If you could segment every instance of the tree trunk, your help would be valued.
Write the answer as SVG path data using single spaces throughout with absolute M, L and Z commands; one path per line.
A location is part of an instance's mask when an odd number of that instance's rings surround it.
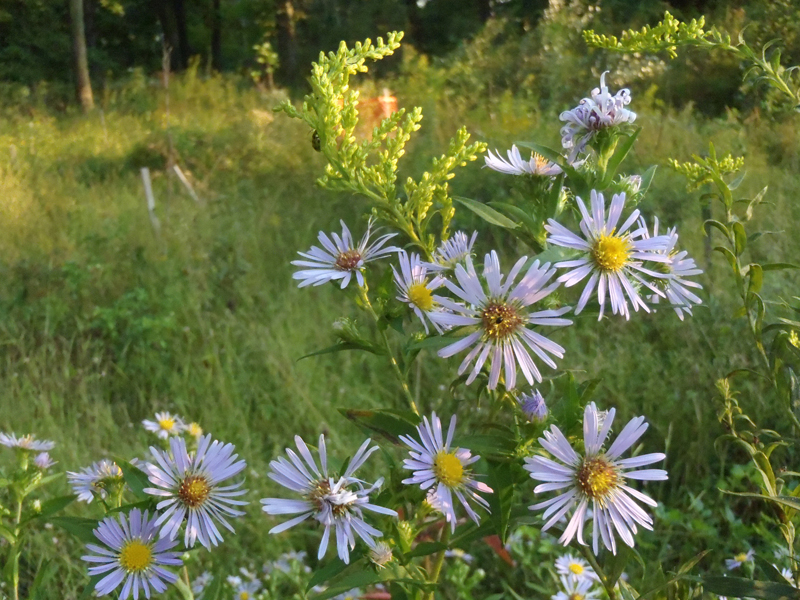
M 73 40 L 73 52 L 76 83 L 76 94 L 84 112 L 88 112 L 94 108 L 94 103 L 89 72 L 83 14 L 83 0 L 70 0 L 71 31 Z
M 160 22 L 164 39 L 164 45 L 170 49 L 171 55 L 171 70 L 180 70 L 178 46 L 178 38 L 174 21 L 171 17 L 170 13 L 169 6 L 164 0 L 152 0 L 152 6 Z
M 212 5 L 212 12 L 211 19 L 212 23 L 211 44 L 211 48 L 212 68 L 218 71 L 222 70 L 222 34 L 221 30 L 222 26 L 221 4 L 221 0 L 213 0 Z
M 173 6 L 175 18 L 178 41 L 179 64 L 180 68 L 184 69 L 188 66 L 189 60 L 192 54 L 188 39 L 188 32 L 186 16 L 185 0 L 173 0 Z
M 291 0 L 282 0 L 276 14 L 277 40 L 277 48 L 279 56 L 279 69 L 280 79 L 286 84 L 292 84 L 298 81 L 297 59 L 297 46 L 295 26 L 295 11 Z

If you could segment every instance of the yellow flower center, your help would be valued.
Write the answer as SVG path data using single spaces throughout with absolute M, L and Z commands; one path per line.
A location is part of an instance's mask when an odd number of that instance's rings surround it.
M 535 165 L 536 171 L 540 171 L 548 167 L 549 162 L 546 158 L 541 155 L 537 153 L 533 153 L 533 158 Z
M 581 575 L 584 571 L 584 569 L 580 564 L 576 563 L 572 563 L 569 565 L 569 569 L 573 574 L 577 575 Z
M 339 254 L 335 264 L 335 268 L 342 271 L 351 271 L 356 269 L 362 257 L 358 251 L 354 249 L 351 249 Z
M 429 311 L 433 308 L 434 304 L 431 290 L 427 288 L 426 283 L 414 283 L 408 287 L 407 295 L 411 303 L 423 311 Z
M 249 600 L 250 596 L 249 592 L 245 591 L 243 591 L 239 593 L 239 596 L 240 600 Z
M 163 419 L 158 421 L 159 426 L 166 431 L 170 431 L 174 428 L 175 424 L 175 420 L 171 418 L 166 418 L 168 419 Z
M 459 458 L 453 453 L 449 453 L 442 450 L 436 456 L 434 460 L 433 469 L 434 473 L 439 481 L 452 488 L 461 484 L 463 479 L 464 472 L 464 468 Z
M 746 553 L 740 553 L 734 557 L 735 560 L 742 563 L 747 561 L 748 557 Z
M 207 480 L 204 476 L 190 475 L 183 480 L 179 486 L 178 495 L 179 499 L 186 505 L 192 508 L 195 508 L 203 504 L 208 497 L 211 489 Z
M 603 502 L 611 492 L 618 488 L 624 481 L 618 470 L 602 456 L 586 457 L 578 469 L 575 476 L 577 485 L 583 493 L 591 499 Z
M 596 264 L 601 270 L 613 272 L 618 272 L 627 265 L 631 250 L 631 242 L 626 238 L 619 237 L 612 235 L 601 235 L 596 241 L 592 250 L 592 255 Z
M 119 563 L 126 572 L 140 572 L 146 570 L 153 562 L 153 554 L 151 548 L 139 540 L 131 540 L 122 547 L 119 557 Z
M 198 423 L 194 422 L 188 426 L 188 432 L 191 436 L 195 437 L 199 437 L 203 434 L 203 430 Z
M 482 320 L 484 331 L 489 338 L 496 341 L 503 339 L 511 335 L 523 324 L 523 320 L 517 313 L 515 308 L 509 304 L 497 302 L 492 302 L 486 306 L 482 312 Z
M 573 593 L 569 596 L 569 600 L 584 600 L 584 596 L 576 592 L 574 593 Z

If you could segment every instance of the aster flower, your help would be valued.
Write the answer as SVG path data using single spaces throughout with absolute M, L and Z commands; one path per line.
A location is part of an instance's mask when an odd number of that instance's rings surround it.
M 194 595 L 196 596 L 200 595 L 211 582 L 213 580 L 213 576 L 209 571 L 204 571 L 203 573 L 194 579 L 191 583 L 191 589 Z
M 430 315 L 431 320 L 445 326 L 467 326 L 475 328 L 470 334 L 438 351 L 439 357 L 446 358 L 473 347 L 462 362 L 458 371 L 461 375 L 472 365 L 467 385 L 474 381 L 486 361 L 490 359 L 489 389 L 496 389 L 503 367 L 506 389 L 513 389 L 516 384 L 517 363 L 529 384 L 543 379 L 528 350 L 529 349 L 548 365 L 555 369 L 556 365 L 547 353 L 563 359 L 563 347 L 527 327 L 528 325 L 551 326 L 567 326 L 573 322 L 559 317 L 569 311 L 570 307 L 530 312 L 530 307 L 550 294 L 558 287 L 558 283 L 546 284 L 557 271 L 547 263 L 541 266 L 536 259 L 516 286 L 514 282 L 527 261 L 527 257 L 520 258 L 503 281 L 497 253 L 493 251 L 485 256 L 483 275 L 488 289 L 488 294 L 474 268 L 471 258 L 467 257 L 466 268 L 458 264 L 455 274 L 458 284 L 446 280 L 445 285 L 455 295 L 466 303 L 465 305 L 434 295 L 435 300 L 453 313 L 442 312 Z
M 409 436 L 402 435 L 398 438 L 411 448 L 410 458 L 404 460 L 404 468 L 413 471 L 412 477 L 402 480 L 404 484 L 417 485 L 424 490 L 429 490 L 429 501 L 432 506 L 444 514 L 453 532 L 457 524 L 453 495 L 457 498 L 469 516 L 476 524 L 480 522 L 480 518 L 470 505 L 470 500 L 489 510 L 489 503 L 475 492 L 492 493 L 492 489 L 485 484 L 477 481 L 468 467 L 480 459 L 480 456 L 473 456 L 468 449 L 450 449 L 456 425 L 456 415 L 452 416 L 446 438 L 444 438 L 440 419 L 434 411 L 429 422 L 427 417 L 423 417 L 423 423 L 416 427 L 420 442 Z
M 0 445 L 27 451 L 47 451 L 52 450 L 55 446 L 55 442 L 44 440 L 37 440 L 33 434 L 29 434 L 18 437 L 13 433 L 0 433 Z
M 464 262 L 471 254 L 478 232 L 473 232 L 472 237 L 467 237 L 466 233 L 458 231 L 448 239 L 442 242 L 433 255 L 434 263 L 423 263 L 430 271 L 452 271 L 459 264 Z
M 692 304 L 701 304 L 702 300 L 686 287 L 702 289 L 701 284 L 685 278 L 702 274 L 702 270 L 697 267 L 694 259 L 689 258 L 687 251 L 679 251 L 675 248 L 679 237 L 674 227 L 667 230 L 666 235 L 668 242 L 665 248 L 657 252 L 667 258 L 666 262 L 659 263 L 656 267 L 664 276 L 654 282 L 662 291 L 680 319 L 684 320 L 684 312 L 692 316 Z M 660 295 L 653 294 L 647 298 L 651 303 L 655 304 L 659 302 Z M 654 221 L 653 236 L 658 237 L 659 222 L 656 217 Z M 650 236 L 643 219 L 640 223 L 646 240 Z
M 561 576 L 561 583 L 564 590 L 559 592 L 551 597 L 551 600 L 599 600 L 598 589 L 592 589 L 595 580 L 589 578 L 577 579 Z
M 781 568 L 780 572 L 782 576 L 787 582 L 793 586 L 797 587 L 792 570 L 788 568 Z M 773 564 L 773 567 L 778 568 L 777 566 Z
M 35 467 L 43 471 L 48 469 L 53 466 L 56 462 L 52 460 L 48 452 L 41 452 L 35 457 L 33 462 Z
M 442 278 L 436 276 L 428 282 L 426 264 L 421 261 L 418 254 L 413 253 L 409 256 L 406 252 L 401 250 L 398 257 L 400 265 L 400 273 L 392 266 L 399 295 L 397 299 L 409 305 L 417 316 L 423 323 L 426 333 L 429 331 L 426 316 L 430 319 L 430 313 L 442 310 L 433 298 L 433 291 L 442 285 Z M 441 328 L 436 322 L 431 321 L 437 331 L 442 332 Z
M 240 582 L 235 588 L 235 592 L 232 600 L 254 600 L 255 596 L 259 591 L 261 587 L 261 581 L 255 580 L 244 582 Z
M 192 422 L 185 426 L 185 432 L 190 436 L 198 440 L 203 434 L 203 430 L 201 426 L 196 422 Z
M 542 423 L 547 420 L 548 410 L 544 399 L 541 393 L 537 390 L 533 390 L 528 394 L 521 394 L 517 399 L 523 413 L 530 422 L 538 423 Z
M 569 580 L 575 582 L 588 579 L 590 581 L 597 581 L 597 575 L 586 561 L 580 558 L 575 557 L 570 554 L 565 554 L 556 559 L 555 566 L 557 574 L 564 580 Z
M 530 506 L 531 511 L 545 509 L 542 516 L 546 521 L 541 531 L 549 529 L 571 510 L 575 509 L 559 541 L 566 546 L 576 535 L 579 543 L 584 544 L 583 531 L 587 519 L 593 520 L 593 550 L 597 555 L 601 538 L 606 548 L 616 553 L 615 532 L 628 546 L 633 547 L 637 524 L 652 531 L 652 519 L 635 501 L 655 507 L 657 503 L 649 497 L 627 485 L 627 479 L 655 481 L 667 480 L 667 472 L 661 469 L 631 470 L 665 459 L 664 453 L 647 454 L 620 460 L 620 455 L 631 447 L 649 427 L 642 416 L 630 420 L 607 450 L 603 449 L 614 419 L 615 409 L 611 408 L 601 425 L 596 405 L 592 402 L 586 406 L 583 421 L 585 455 L 581 456 L 574 450 L 558 427 L 552 426 L 539 441 L 544 448 L 558 460 L 554 460 L 539 455 L 525 459 L 525 468 L 533 479 L 544 482 L 536 486 L 534 493 L 560 490 L 559 494 L 553 498 Z M 591 504 L 591 517 L 586 513 Z
M 339 559 L 349 564 L 349 551 L 355 547 L 355 533 L 372 549 L 376 544 L 375 538 L 384 535 L 364 520 L 363 510 L 396 517 L 397 513 L 393 510 L 369 503 L 369 494 L 381 486 L 383 478 L 368 487 L 364 487 L 364 482 L 354 476 L 357 469 L 362 466 L 372 453 L 378 450 L 377 446 L 370 447 L 371 440 L 367 439 L 355 454 L 342 475 L 336 479 L 329 473 L 324 435 L 320 435 L 318 450 L 320 466 L 316 462 L 303 439 L 295 435 L 295 444 L 302 459 L 290 448 L 285 449 L 289 460 L 283 457 L 271 461 L 268 477 L 283 486 L 301 495 L 302 499 L 265 498 L 261 500 L 264 512 L 271 515 L 296 514 L 300 515 L 270 529 L 270 534 L 280 533 L 310 518 L 316 520 L 325 528 L 318 552 L 318 560 L 326 553 L 332 529 L 335 535 Z
M 171 435 L 178 435 L 184 430 L 185 426 L 181 418 L 174 415 L 168 412 L 157 412 L 155 415 L 155 421 L 147 420 L 142 421 L 143 426 L 148 431 L 156 434 L 160 439 L 166 439 Z
M 357 247 L 344 221 L 340 221 L 342 228 L 341 238 L 335 232 L 331 234 L 332 240 L 323 231 L 319 232 L 318 239 L 323 248 L 313 246 L 307 253 L 298 252 L 305 260 L 295 260 L 290 264 L 308 268 L 294 273 L 293 278 L 300 281 L 299 287 L 305 287 L 309 285 L 321 285 L 330 281 L 340 280 L 340 288 L 345 289 L 355 274 L 359 287 L 364 285 L 363 269 L 366 263 L 399 251 L 397 247 L 383 247 L 386 242 L 398 234 L 392 233 L 383 235 L 370 244 L 371 228 L 374 222 L 370 220 L 367 230 Z
M 496 157 L 489 149 L 485 158 L 485 166 L 502 173 L 516 175 L 528 174 L 538 176 L 545 176 L 552 177 L 561 174 L 563 171 L 558 165 L 546 159 L 537 153 L 533 152 L 529 161 L 523 160 L 519 150 L 516 145 L 512 145 L 512 149 L 507 152 L 508 160 L 503 159 L 498 150 Z
M 640 216 L 638 209 L 633 211 L 621 227 L 617 228 L 623 210 L 626 197 L 624 193 L 614 195 L 606 218 L 604 194 L 591 190 L 591 214 L 587 209 L 581 198 L 576 198 L 582 217 L 580 228 L 584 237 L 576 235 L 554 220 L 549 218 L 545 228 L 549 234 L 547 241 L 551 244 L 570 248 L 580 251 L 582 255 L 577 259 L 556 263 L 555 267 L 571 269 L 557 279 L 569 288 L 589 276 L 574 313 L 580 314 L 596 287 L 600 311 L 598 321 L 603 316 L 607 290 L 613 314 L 625 315 L 626 320 L 630 318 L 627 296 L 637 312 L 640 306 L 646 311 L 650 310 L 636 289 L 637 284 L 643 285 L 659 296 L 665 295 L 660 289 L 642 278 L 642 274 L 655 278 L 663 278 L 667 276 L 642 266 L 642 260 L 665 264 L 670 259 L 663 253 L 669 243 L 668 236 L 644 237 L 646 227 L 628 231 Z
M 725 559 L 725 565 L 728 570 L 734 570 L 739 568 L 745 563 L 750 562 L 754 562 L 755 552 L 751 549 L 744 553 L 740 553 L 736 555 L 731 559 Z
M 634 123 L 637 114 L 625 108 L 631 101 L 630 90 L 622 89 L 612 96 L 605 84 L 606 71 L 600 77 L 600 87 L 592 90 L 591 97 L 582 99 L 576 108 L 562 112 L 558 119 L 567 123 L 561 128 L 562 144 L 563 148 L 571 150 L 569 161 L 574 161 L 578 154 L 584 151 L 588 142 L 600 131 L 626 123 Z
M 67 477 L 72 486 L 73 492 L 80 501 L 91 503 L 95 496 L 105 499 L 108 495 L 107 489 L 124 485 L 123 473 L 120 467 L 113 462 L 106 459 L 102 459 L 88 467 L 84 467 L 78 472 L 67 472 Z
M 147 510 L 143 513 L 137 508 L 133 508 L 128 515 L 120 513 L 118 518 L 110 517 L 105 518 L 94 531 L 95 536 L 104 545 L 88 544 L 87 548 L 92 554 L 83 556 L 81 560 L 96 564 L 88 569 L 89 576 L 94 576 L 109 573 L 99 580 L 95 587 L 96 594 L 102 596 L 110 593 L 123 584 L 119 599 L 124 600 L 132 594 L 136 600 L 141 592 L 150 599 L 151 589 L 156 593 L 163 593 L 169 585 L 178 580 L 178 575 L 164 567 L 170 566 L 181 567 L 180 553 L 168 551 L 177 543 L 167 539 L 157 539 L 157 513 L 149 520 Z
M 170 453 L 151 447 L 150 451 L 156 463 L 145 464 L 145 470 L 153 487 L 143 490 L 148 494 L 162 498 L 157 505 L 159 511 L 164 511 L 156 522 L 161 526 L 160 536 L 175 539 L 182 524 L 186 521 L 184 545 L 191 548 L 197 540 L 208 549 L 223 540 L 215 521 L 230 531 L 235 532 L 225 517 L 237 517 L 245 513 L 234 507 L 246 505 L 247 502 L 235 499 L 247 492 L 241 488 L 243 482 L 221 485 L 227 480 L 240 473 L 246 466 L 245 460 L 239 460 L 232 444 L 224 444 L 216 439 L 212 442 L 210 434 L 199 439 L 196 453 L 190 455 L 187 451 L 185 440 L 181 437 L 170 438 Z

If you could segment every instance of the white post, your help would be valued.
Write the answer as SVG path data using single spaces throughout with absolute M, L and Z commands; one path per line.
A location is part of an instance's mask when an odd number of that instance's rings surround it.
M 140 169 L 143 182 L 149 216 L 153 228 L 156 236 L 160 240 L 161 229 L 159 220 L 155 212 L 155 201 L 151 181 L 149 169 L 146 167 Z

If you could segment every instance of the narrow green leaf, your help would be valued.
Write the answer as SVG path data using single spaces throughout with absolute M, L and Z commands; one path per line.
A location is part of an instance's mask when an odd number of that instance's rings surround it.
M 795 270 L 800 269 L 800 265 L 792 263 L 768 263 L 761 266 L 764 271 L 782 270 L 789 269 L 793 269 Z
M 641 187 L 640 185 L 639 194 L 643 195 L 647 193 L 651 184 L 657 169 L 657 165 L 651 165 L 645 172 L 642 176 Z
M 609 159 L 605 176 L 603 180 L 600 184 L 600 188 L 604 189 L 608 187 L 615 176 L 619 167 L 632 148 L 641 131 L 642 127 L 638 127 L 615 151 L 611 158 Z
M 749 265 L 748 275 L 749 273 L 748 292 L 756 294 L 761 290 L 763 283 L 763 270 L 761 265 L 753 263 Z
M 713 227 L 721 231 L 727 240 L 731 242 L 731 235 L 727 227 L 719 221 L 712 219 L 707 219 L 703 224 L 703 228 L 706 235 L 709 236 L 710 234 L 710 228 Z
M 93 531 L 98 525 L 98 521 L 94 519 L 90 519 L 77 517 L 53 517 L 48 521 L 56 526 L 61 528 L 73 535 L 82 541 L 88 543 L 96 543 L 96 538 Z
M 728 184 L 728 188 L 732 191 L 737 189 L 741 184 L 745 178 L 746 174 L 746 171 L 743 171 L 732 183 Z
M 16 542 L 16 538 L 14 534 L 11 530 L 4 526 L 0 524 L 0 537 L 4 538 L 12 547 Z
M 735 222 L 732 227 L 734 236 L 735 250 L 736 255 L 739 256 L 743 253 L 746 248 L 747 244 L 747 236 L 743 225 L 739 222 Z
M 793 510 L 800 511 L 800 499 L 789 496 L 769 496 L 760 494 L 741 492 L 734 492 L 726 490 L 719 490 L 726 494 L 773 502 L 782 506 Z
M 395 444 L 400 444 L 399 435 L 406 435 L 414 436 L 416 432 L 415 428 L 419 421 L 419 417 L 410 412 L 387 410 L 338 409 L 340 413 L 368 434 L 377 433 Z
M 41 512 L 37 514 L 38 518 L 46 518 L 62 510 L 76 500 L 76 496 L 72 494 L 53 498 L 43 503 L 41 507 Z
M 335 576 L 347 569 L 349 565 L 344 563 L 341 559 L 337 558 L 321 568 L 317 568 L 307 585 L 306 591 L 310 590 L 314 587 L 323 584 Z
M 510 518 L 511 507 L 513 502 L 514 486 L 513 466 L 511 463 L 488 460 L 488 482 L 493 491 L 488 497 L 491 509 L 491 518 L 495 526 L 495 530 L 501 541 L 505 542 Z
M 455 196 L 452 198 L 470 210 L 489 223 L 498 226 L 508 229 L 516 229 L 520 225 L 489 206 L 483 203 L 471 199 Z
M 419 544 L 412 550 L 404 555 L 408 558 L 427 556 L 448 548 L 447 544 L 439 542 L 424 542 Z
M 740 598 L 753 598 L 757 600 L 796 600 L 800 594 L 797 589 L 787 583 L 786 584 L 762 581 L 758 581 L 736 577 L 718 576 L 708 576 L 701 579 L 704 590 L 722 596 Z
M 36 576 L 28 592 L 28 596 L 30 600 L 37 600 L 41 596 L 40 592 L 48 591 L 44 588 L 58 570 L 58 565 L 51 562 L 45 561 L 37 570 Z
M 366 343 L 360 344 L 349 342 L 339 342 L 331 346 L 325 348 L 302 356 L 297 359 L 298 362 L 307 358 L 344 351 L 353 350 L 360 350 L 369 352 L 373 354 L 380 355 L 385 354 L 385 350 L 378 346 Z

